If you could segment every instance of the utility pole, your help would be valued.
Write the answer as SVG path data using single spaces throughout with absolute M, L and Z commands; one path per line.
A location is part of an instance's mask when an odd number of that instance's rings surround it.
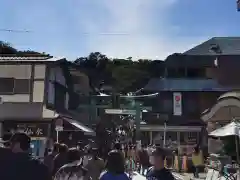
M 120 106 L 120 96 L 119 94 L 114 91 L 116 90 L 113 90 L 112 95 L 112 108 L 114 109 L 118 109 Z M 116 115 L 113 115 L 112 118 L 112 123 L 113 121 L 112 125 L 113 123 L 112 131 L 115 137 L 116 133 L 115 135 L 116 131 L 115 123 L 117 120 L 117 119 Z
M 141 137 L 140 134 L 141 136 L 140 131 L 140 124 L 142 119 L 141 115 L 142 117 L 142 113 L 141 104 L 138 102 L 137 101 L 135 105 L 136 111 L 136 115 L 135 119 L 136 123 L 135 121 L 136 125 L 136 138 L 137 142 L 139 140 L 141 140 Z

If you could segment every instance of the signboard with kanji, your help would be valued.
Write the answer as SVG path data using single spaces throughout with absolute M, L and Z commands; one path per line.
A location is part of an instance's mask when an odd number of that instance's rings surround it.
M 29 136 L 34 137 L 43 137 L 47 136 L 48 127 L 47 124 L 18 124 L 17 127 L 17 131 L 22 131 L 29 135 Z
M 48 134 L 48 128 L 49 124 L 41 123 L 35 123 L 37 124 L 31 123 L 17 123 L 15 124 L 16 123 L 12 124 L 10 125 L 12 126 L 6 127 L 6 131 L 8 131 L 12 133 L 19 132 L 23 132 L 27 134 L 31 137 L 46 137 Z

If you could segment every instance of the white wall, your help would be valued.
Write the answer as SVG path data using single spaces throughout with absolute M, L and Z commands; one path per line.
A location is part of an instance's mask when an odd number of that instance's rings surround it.
M 31 75 L 31 65 L 27 65 L 21 64 L 17 65 L 1 64 L 0 67 L 0 77 L 3 78 L 8 78 L 25 79 L 30 79 Z M 4 102 L 29 102 L 30 98 L 30 95 L 28 94 L 12 94 L 14 95 L 8 94 L 10 95 L 0 95 L 1 101 Z
M 31 73 L 31 65 L 25 65 L 23 64 L 15 65 L 1 64 L 0 67 L 0 77 L 7 78 L 11 78 L 26 79 L 30 79 Z
M 29 102 L 30 100 L 30 95 L 28 94 L 15 94 L 13 95 L 0 95 L 1 100 L 1 104 L 3 102 Z

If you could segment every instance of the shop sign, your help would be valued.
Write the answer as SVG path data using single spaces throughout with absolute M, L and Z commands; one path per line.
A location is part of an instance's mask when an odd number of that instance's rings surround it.
M 63 131 L 63 120 L 59 118 L 57 120 L 56 118 L 55 125 L 55 130 L 58 131 Z
M 17 127 L 15 128 L 15 132 L 23 132 L 27 134 L 32 137 L 45 137 L 47 136 L 48 128 L 48 124 L 17 124 Z
M 182 94 L 179 92 L 174 92 L 173 95 L 173 115 L 177 116 L 181 116 L 182 114 Z

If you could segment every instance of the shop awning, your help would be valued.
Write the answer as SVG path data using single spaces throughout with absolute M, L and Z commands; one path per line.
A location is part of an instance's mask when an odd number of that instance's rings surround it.
M 95 136 L 96 135 L 95 131 L 79 122 L 80 121 L 77 121 L 71 118 L 65 117 L 61 117 L 61 118 L 69 123 L 81 131 L 84 132 L 85 135 Z

